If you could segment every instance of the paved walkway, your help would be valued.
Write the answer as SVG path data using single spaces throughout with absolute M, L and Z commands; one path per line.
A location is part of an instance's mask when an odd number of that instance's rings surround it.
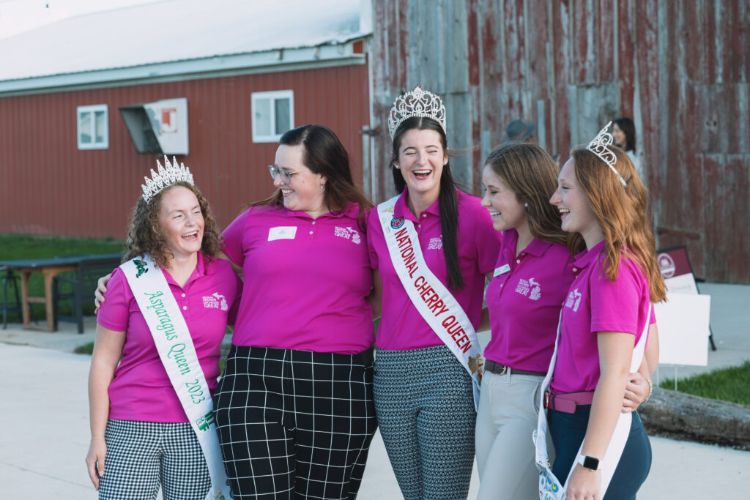
M 86 382 L 90 357 L 69 353 L 74 347 L 93 339 L 93 326 L 89 321 L 85 334 L 79 336 L 70 325 L 63 324 L 63 331 L 54 333 L 29 332 L 13 328 L 0 331 L 0 365 L 4 369 L 0 381 L 0 474 L 0 498 L 11 500 L 24 499 L 86 500 L 97 498 L 87 476 L 84 463 L 89 438 Z M 687 500 L 712 498 L 726 500 L 747 499 L 747 486 L 750 482 L 750 453 L 729 449 L 653 437 L 654 461 L 651 473 L 639 496 L 639 500 L 650 500 L 678 498 Z M 712 323 L 720 351 L 709 354 L 709 368 L 738 364 L 750 358 L 750 286 L 704 285 L 703 290 L 712 293 Z M 372 446 L 360 496 L 363 500 L 398 499 L 400 494 L 381 440 L 378 434 Z M 478 484 L 475 473 L 470 498 L 475 498 Z

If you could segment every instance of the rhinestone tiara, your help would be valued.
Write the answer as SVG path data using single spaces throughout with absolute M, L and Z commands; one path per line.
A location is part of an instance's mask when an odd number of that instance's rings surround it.
M 395 132 L 402 123 L 409 118 L 414 117 L 428 117 L 438 122 L 446 134 L 446 109 L 440 97 L 434 93 L 424 90 L 418 86 L 411 91 L 405 93 L 396 98 L 389 114 L 388 125 L 390 136 L 393 137 Z
M 157 159 L 157 173 L 151 168 L 151 178 L 144 177 L 145 182 L 142 186 L 142 197 L 144 201 L 148 203 L 154 196 L 164 189 L 178 182 L 186 182 L 194 186 L 193 176 L 189 169 L 182 163 L 178 163 L 174 156 L 171 164 L 165 154 L 164 159 L 164 167 Z
M 602 160 L 617 177 L 618 180 L 623 187 L 627 187 L 627 183 L 625 180 L 615 167 L 617 160 L 615 153 L 607 146 L 613 145 L 613 137 L 608 131 L 612 123 L 611 120 L 594 138 L 585 148 L 590 151 Z

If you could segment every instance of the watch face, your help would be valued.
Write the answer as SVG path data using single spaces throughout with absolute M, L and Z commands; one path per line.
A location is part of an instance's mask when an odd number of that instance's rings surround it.
M 599 459 L 593 457 L 587 456 L 585 456 L 582 463 L 583 467 L 593 470 L 598 470 L 599 464 Z

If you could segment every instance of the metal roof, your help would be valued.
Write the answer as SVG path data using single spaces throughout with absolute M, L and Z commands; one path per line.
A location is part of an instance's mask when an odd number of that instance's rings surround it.
M 167 0 L 160 2 L 145 4 L 69 18 L 0 41 L 0 93 L 75 85 L 165 77 L 172 75 L 234 70 L 278 64 L 352 57 L 351 49 L 347 50 L 347 42 L 371 34 L 368 18 L 369 1 L 354 0 L 190 0 Z M 359 18 L 364 11 L 364 22 Z

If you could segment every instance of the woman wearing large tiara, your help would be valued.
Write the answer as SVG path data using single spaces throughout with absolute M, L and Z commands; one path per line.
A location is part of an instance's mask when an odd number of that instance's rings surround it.
M 566 490 L 568 500 L 595 498 L 632 499 L 650 472 L 651 448 L 638 413 L 620 413 L 629 370 L 640 365 L 653 316 L 651 303 L 665 300 L 665 286 L 656 264 L 654 241 L 648 216 L 646 191 L 632 163 L 622 150 L 613 146 L 607 125 L 586 148 L 575 149 L 559 174 L 558 187 L 551 200 L 561 213 L 563 230 L 577 235 L 587 248 L 574 259 L 574 279 L 562 309 L 557 350 L 548 399 L 548 421 L 556 454 L 552 472 Z
M 368 241 L 371 263 L 379 275 L 377 288 L 382 290 L 382 315 L 377 333 L 374 390 L 376 411 L 383 439 L 401 490 L 406 499 L 450 499 L 467 498 L 474 455 L 475 406 L 481 358 L 474 328 L 480 322 L 485 275 L 492 270 L 498 251 L 498 242 L 488 212 L 481 207 L 479 199 L 457 189 L 451 174 L 447 149 L 445 108 L 439 96 L 418 87 L 396 99 L 388 120 L 393 149 L 391 168 L 399 195 L 373 209 L 368 216 Z
M 90 477 L 101 499 L 154 499 L 161 486 L 164 500 L 202 499 L 228 493 L 214 421 L 211 394 L 217 383 L 220 349 L 232 306 L 239 294 L 239 281 L 229 263 L 219 258 L 219 235 L 206 200 L 193 184 L 193 178 L 186 166 L 165 160 L 166 169 L 162 164 L 147 180 L 132 216 L 127 243 L 126 261 L 111 274 L 105 300 L 98 311 L 96 338 L 89 379 L 91 442 L 86 461 Z
M 287 498 L 354 499 L 358 493 L 370 444 L 377 426 L 372 397 L 372 310 L 368 300 L 373 285 L 364 228 L 364 212 L 369 203 L 353 183 L 347 152 L 333 131 L 319 125 L 306 125 L 284 133 L 269 172 L 277 189 L 270 198 L 255 204 L 236 218 L 223 232 L 223 249 L 229 259 L 243 270 L 244 286 L 226 370 L 216 394 L 216 416 L 226 469 L 235 499 L 280 499 Z

